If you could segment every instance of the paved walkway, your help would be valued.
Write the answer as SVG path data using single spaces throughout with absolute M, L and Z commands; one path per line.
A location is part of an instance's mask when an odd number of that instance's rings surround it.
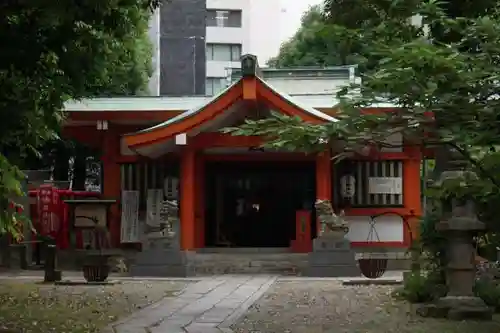
M 151 306 L 138 311 L 131 316 L 113 325 L 106 330 L 107 332 L 122 333 L 226 333 L 233 332 L 229 327 L 245 313 L 251 305 L 257 301 L 269 288 L 276 281 L 276 276 L 234 276 L 228 275 L 209 278 L 205 278 L 191 285 L 181 294 L 175 298 L 167 298 Z

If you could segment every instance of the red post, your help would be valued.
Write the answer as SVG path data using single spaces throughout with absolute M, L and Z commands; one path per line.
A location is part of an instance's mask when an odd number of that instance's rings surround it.
M 307 253 L 312 251 L 311 226 L 311 212 L 307 210 L 296 211 L 296 238 L 291 243 L 291 247 L 293 252 L 302 253 Z
M 180 191 L 181 195 L 180 202 L 180 230 L 181 250 L 192 250 L 196 248 L 196 238 L 195 234 L 196 230 L 196 220 L 195 216 L 196 208 L 196 190 L 195 186 L 196 172 L 195 168 L 196 164 L 196 155 L 194 150 L 189 149 L 184 151 L 181 158 L 181 176 L 180 183 L 181 187 Z
M 316 160 L 316 199 L 324 200 L 328 200 L 332 203 L 332 172 L 331 157 L 329 152 L 322 152 L 317 155 Z M 316 221 L 316 234 L 318 234 L 320 229 L 319 221 Z

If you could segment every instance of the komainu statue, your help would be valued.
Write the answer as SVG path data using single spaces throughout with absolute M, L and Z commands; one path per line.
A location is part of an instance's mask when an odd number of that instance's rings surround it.
M 153 226 L 151 225 L 145 224 L 146 228 L 145 233 L 148 239 L 161 238 L 171 239 L 175 236 L 175 232 L 173 226 L 178 220 L 178 205 L 177 201 L 173 200 L 167 200 L 160 202 L 160 209 L 159 220 L 157 224 Z
M 316 215 L 320 225 L 320 229 L 318 233 L 318 237 L 313 240 L 313 248 L 308 257 L 308 266 L 306 272 L 306 276 L 317 277 L 336 277 L 359 276 L 359 270 L 356 264 L 355 254 L 350 245 L 350 242 L 346 235 L 349 230 L 348 225 L 343 217 L 345 212 L 335 213 L 329 200 L 317 200 L 315 203 Z
M 339 215 L 335 214 L 330 201 L 326 200 L 317 199 L 315 203 L 316 214 L 320 224 L 320 232 L 319 236 L 324 236 L 343 237 L 349 230 L 348 224 L 344 219 L 344 210 Z

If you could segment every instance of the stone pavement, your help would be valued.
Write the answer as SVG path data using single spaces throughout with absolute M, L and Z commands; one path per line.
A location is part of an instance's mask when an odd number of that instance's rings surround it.
M 228 333 L 233 332 L 229 327 L 245 313 L 251 305 L 257 301 L 269 288 L 275 281 L 277 277 L 264 275 L 252 276 L 225 275 L 209 278 L 205 278 L 188 286 L 177 298 L 166 298 L 155 304 L 141 310 L 107 328 L 106 333 L 189 333 Z

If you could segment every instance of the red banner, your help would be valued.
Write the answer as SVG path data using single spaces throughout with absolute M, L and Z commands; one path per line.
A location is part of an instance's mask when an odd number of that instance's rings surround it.
M 39 232 L 42 234 L 55 236 L 59 228 L 59 216 L 58 212 L 59 208 L 59 194 L 56 188 L 49 184 L 45 184 L 40 186 L 38 193 L 37 202 L 38 213 L 40 224 L 40 228 Z

